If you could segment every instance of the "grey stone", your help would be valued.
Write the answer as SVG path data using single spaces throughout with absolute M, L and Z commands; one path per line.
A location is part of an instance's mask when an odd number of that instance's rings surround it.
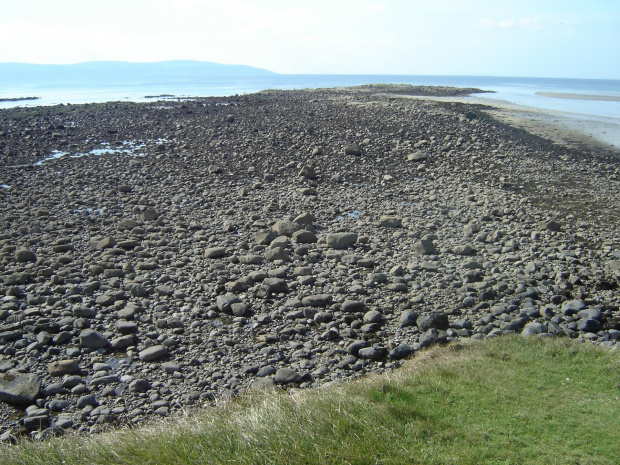
M 436 328 L 430 328 L 421 335 L 419 339 L 419 344 L 420 348 L 425 348 L 430 346 L 436 342 L 439 334 Z
M 288 285 L 286 280 L 281 278 L 271 277 L 267 277 L 262 282 L 261 287 L 265 292 L 269 294 L 274 293 L 284 293 L 288 292 Z
M 132 335 L 126 335 L 111 340 L 110 345 L 113 350 L 121 350 L 125 349 L 130 346 L 134 343 L 134 336 Z
M 211 247 L 206 249 L 204 254 L 206 258 L 212 259 L 219 258 L 226 256 L 226 249 L 223 247 Z
M 225 295 L 221 295 L 217 297 L 216 302 L 218 309 L 222 312 L 228 313 L 232 313 L 232 305 L 241 302 L 241 301 L 236 295 L 228 294 Z
M 39 395 L 41 388 L 41 380 L 36 374 L 28 373 L 29 374 L 9 372 L 7 373 L 0 373 L 0 401 L 15 405 L 32 404 Z
M 385 216 L 381 216 L 379 222 L 380 226 L 387 228 L 400 228 L 402 225 L 402 220 L 400 217 L 384 215 Z
M 345 146 L 344 145 L 343 152 L 345 155 L 349 155 L 360 156 L 362 152 L 360 147 L 359 145 L 354 143 L 355 144 L 349 144 Z
M 355 233 L 334 233 L 326 235 L 326 243 L 328 247 L 335 249 L 345 249 L 355 244 L 358 239 L 358 235 Z
M 145 392 L 151 389 L 151 384 L 148 380 L 144 379 L 136 379 L 129 383 L 129 390 L 132 392 L 140 393 Z
M 416 253 L 423 255 L 432 255 L 437 253 L 435 246 L 432 241 L 423 239 L 413 243 L 412 250 Z
M 431 328 L 440 329 L 448 329 L 450 324 L 447 314 L 440 312 L 433 313 L 420 315 L 417 320 L 417 324 L 421 331 L 425 331 Z
M 359 349 L 358 354 L 360 358 L 372 360 L 379 361 L 385 358 L 387 354 L 387 349 L 378 347 L 367 347 Z
M 333 299 L 332 295 L 328 294 L 317 294 L 313 295 L 307 296 L 302 299 L 302 303 L 304 306 L 315 307 L 326 307 L 332 304 Z
M 579 331 L 586 332 L 594 333 L 598 332 L 601 328 L 601 322 L 597 320 L 593 319 L 582 319 L 578 321 L 577 328 Z
M 144 362 L 153 362 L 158 360 L 168 355 L 168 350 L 165 346 L 161 345 L 156 345 L 147 348 L 139 352 L 139 359 Z
M 282 236 L 291 237 L 297 231 L 302 229 L 301 225 L 290 220 L 279 220 L 274 224 L 273 229 L 277 234 Z
M 48 365 L 48 369 L 50 376 L 54 377 L 61 376 L 69 374 L 73 374 L 79 370 L 79 365 L 77 361 L 73 359 L 66 359 L 63 360 L 52 362 Z
M 101 249 L 105 249 L 112 248 L 116 245 L 116 241 L 113 237 L 109 236 L 107 236 L 96 243 L 96 248 Z
M 98 349 L 106 347 L 109 343 L 108 339 L 102 334 L 95 330 L 88 329 L 81 331 L 79 338 L 81 347 L 92 349 Z
M 410 357 L 414 353 L 414 349 L 410 346 L 406 344 L 402 344 L 392 349 L 389 353 L 389 358 L 393 360 L 399 360 Z
M 317 236 L 313 232 L 306 230 L 295 231 L 292 236 L 292 240 L 298 243 L 305 244 L 310 244 L 318 242 Z
M 398 320 L 400 327 L 407 327 L 416 325 L 418 317 L 419 317 L 418 313 L 410 310 L 406 310 L 401 313 Z
M 102 385 L 106 385 L 119 382 L 119 377 L 116 375 L 106 375 L 94 378 L 93 378 L 89 381 L 88 386 L 92 388 L 92 387 L 96 387 Z
M 570 316 L 576 314 L 580 311 L 586 308 L 586 303 L 582 300 L 571 300 L 563 303 L 561 309 L 562 313 Z
M 15 255 L 15 260 L 20 263 L 29 262 L 35 262 L 37 258 L 35 253 L 27 249 L 19 249 L 15 252 L 14 257 Z
M 281 368 L 276 371 L 274 378 L 274 382 L 277 384 L 281 384 L 284 385 L 294 383 L 301 383 L 302 377 L 298 372 L 293 369 L 289 368 Z
M 541 323 L 535 322 L 530 322 L 525 325 L 521 334 L 524 337 L 528 337 L 539 334 L 547 332 L 547 326 Z

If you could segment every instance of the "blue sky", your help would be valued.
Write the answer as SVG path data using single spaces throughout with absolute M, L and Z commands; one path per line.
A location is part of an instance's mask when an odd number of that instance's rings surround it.
M 620 0 L 520 0 L 516 1 L 464 0 L 407 1 L 403 0 L 225 0 L 0 0 L 0 62 L 69 63 L 98 60 L 153 61 L 188 59 L 250 65 L 283 73 L 419 74 L 557 77 L 620 79 Z

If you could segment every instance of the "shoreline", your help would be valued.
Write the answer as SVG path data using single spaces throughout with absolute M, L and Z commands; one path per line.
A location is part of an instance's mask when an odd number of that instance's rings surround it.
M 620 96 L 606 95 L 579 94 L 569 93 L 543 92 L 536 92 L 536 95 L 544 97 L 566 99 L 584 100 L 601 101 L 620 101 Z
M 524 106 L 505 101 L 473 95 L 463 97 L 447 97 L 397 96 L 403 98 L 407 98 L 480 105 L 487 107 L 481 109 L 492 116 L 505 123 L 526 130 L 531 133 L 550 140 L 561 145 L 573 148 L 589 148 L 593 150 L 602 149 L 620 153 L 620 118 L 615 118 L 574 113 Z

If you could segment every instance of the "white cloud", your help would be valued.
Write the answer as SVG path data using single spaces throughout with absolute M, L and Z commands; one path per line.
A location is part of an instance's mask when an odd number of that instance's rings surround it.
M 525 29 L 534 30 L 542 30 L 544 18 L 538 17 L 529 17 L 527 18 L 523 18 L 518 21 L 519 26 Z
M 498 27 L 503 28 L 511 28 L 515 23 L 515 21 L 511 19 L 507 20 L 503 20 L 497 23 Z

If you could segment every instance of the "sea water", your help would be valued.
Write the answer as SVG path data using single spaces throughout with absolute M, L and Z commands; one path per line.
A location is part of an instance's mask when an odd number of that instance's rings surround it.
M 103 85 L 75 84 L 70 86 L 50 85 L 24 85 L 18 82 L 4 82 L 0 91 L 0 98 L 40 97 L 36 100 L 5 102 L 0 102 L 0 108 L 41 106 L 46 105 L 92 103 L 116 101 L 142 102 L 155 100 L 146 96 L 171 95 L 178 98 L 241 95 L 268 89 L 291 89 L 339 87 L 378 83 L 470 87 L 495 92 L 478 95 L 488 99 L 495 99 L 526 106 L 566 112 L 615 118 L 620 119 L 620 101 L 597 101 L 554 98 L 537 95 L 538 92 L 549 92 L 594 95 L 608 95 L 620 97 L 620 80 L 563 79 L 541 78 L 470 76 L 345 75 L 301 75 L 271 74 L 258 75 L 198 77 L 192 76 L 185 80 L 168 80 L 162 78 L 160 82 Z

